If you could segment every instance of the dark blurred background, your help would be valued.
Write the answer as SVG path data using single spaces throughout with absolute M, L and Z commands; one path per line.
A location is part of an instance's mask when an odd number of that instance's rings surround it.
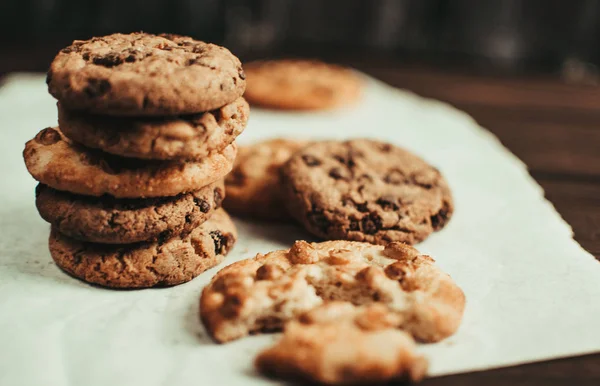
M 260 0 L 253 1 L 239 0 L 3 0 L 0 4 L 0 38 L 3 44 L 0 72 L 19 70 L 45 70 L 55 52 L 75 39 L 85 39 L 95 35 L 135 31 L 180 33 L 225 45 L 243 59 L 271 56 L 310 56 L 333 60 L 345 57 L 376 59 L 391 57 L 401 59 L 403 63 L 465 69 L 489 73 L 548 73 L 561 74 L 574 80 L 595 81 L 596 65 L 600 63 L 600 1 L 592 0 Z

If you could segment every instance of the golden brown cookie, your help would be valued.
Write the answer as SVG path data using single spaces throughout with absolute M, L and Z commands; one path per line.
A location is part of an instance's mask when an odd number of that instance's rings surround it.
M 225 193 L 223 181 L 218 181 L 196 191 L 171 197 L 136 199 L 116 199 L 110 196 L 95 197 L 78 195 L 66 192 L 58 191 L 41 184 L 36 188 L 36 205 L 42 218 L 49 222 L 54 228 L 63 234 L 78 240 L 100 243 L 115 244 L 126 244 L 157 239 L 165 239 L 173 235 L 188 233 L 207 220 L 220 206 Z
M 431 257 L 421 254 L 411 246 L 399 242 L 391 243 L 385 247 L 366 243 L 343 241 L 333 241 L 310 244 L 304 241 L 297 241 L 290 250 L 281 250 L 234 263 L 218 272 L 202 293 L 200 305 L 200 316 L 210 335 L 220 343 L 240 338 L 248 334 L 281 329 L 285 322 L 289 321 L 327 301 L 335 300 L 351 302 L 356 305 L 368 305 L 376 302 L 386 306 L 398 317 L 397 327 L 405 330 L 419 340 L 427 342 L 435 342 L 452 335 L 460 325 L 465 303 L 464 294 L 448 275 L 438 268 Z
M 291 219 L 284 207 L 280 177 L 280 167 L 290 158 L 292 154 L 304 147 L 309 142 L 284 139 L 272 139 L 245 146 L 240 146 L 233 170 L 226 178 L 227 197 L 223 206 L 234 215 L 245 216 L 260 219 L 274 220 Z
M 224 210 L 218 209 L 210 219 L 195 229 L 188 235 L 178 236 L 165 240 L 160 239 L 155 242 L 119 245 L 96 244 L 77 241 L 61 234 L 53 228 L 50 235 L 49 244 L 51 256 L 59 267 L 75 277 L 90 283 L 113 288 L 139 288 L 176 285 L 190 280 L 206 270 L 220 263 L 231 249 L 237 238 L 237 231 L 232 221 Z
M 393 241 L 400 241 L 412 244 L 422 241 L 434 231 L 442 229 L 449 220 L 453 212 L 453 200 L 447 182 L 438 170 L 410 152 L 391 144 L 367 139 L 357 139 L 346 141 L 327 141 L 315 143 L 294 154 L 282 169 L 284 196 L 290 214 L 303 224 L 308 231 L 321 238 L 363 241 L 384 245 Z
M 24 152 L 25 163 L 31 175 L 38 181 L 55 189 L 83 195 L 100 196 L 107 194 L 119 198 L 138 198 L 174 196 L 187 192 L 195 191 L 222 178 L 232 169 L 237 150 L 235 142 L 221 151 L 201 160 L 193 162 L 161 161 L 151 161 L 120 157 L 94 150 L 75 144 L 62 135 L 58 128 L 46 128 L 38 133 L 35 138 L 27 142 Z
M 411 336 L 395 328 L 398 323 L 396 314 L 390 313 L 386 307 L 380 304 L 358 307 L 346 302 L 329 302 L 300 316 L 298 320 L 291 321 L 286 324 L 283 335 L 275 345 L 261 352 L 255 362 L 257 368 L 264 374 L 293 381 L 300 379 L 329 385 L 377 384 L 394 380 L 418 381 L 424 377 L 427 367 L 427 361 L 416 352 L 416 346 Z
M 222 150 L 233 142 L 244 129 L 248 120 L 249 106 L 242 97 L 233 102 L 213 111 L 189 115 L 170 117 L 141 117 L 129 118 L 104 116 L 67 110 L 58 104 L 59 125 L 63 134 L 72 140 L 91 148 L 95 148 L 109 153 L 126 157 L 167 160 L 178 159 L 202 159 Z
M 354 103 L 360 96 L 362 83 L 359 77 L 351 70 L 338 66 L 310 60 L 273 60 L 248 63 L 244 67 L 247 78 L 247 87 L 244 95 L 250 104 L 270 108 L 292 110 L 317 110 L 333 108 Z
M 225 48 L 182 36 L 166 34 L 158 35 L 143 33 L 115 34 L 83 41 L 77 40 L 59 52 L 51 64 L 47 78 L 49 92 L 60 101 L 65 108 L 100 113 L 106 115 L 167 115 L 190 114 L 217 109 L 239 98 L 245 90 L 245 76 L 239 60 Z

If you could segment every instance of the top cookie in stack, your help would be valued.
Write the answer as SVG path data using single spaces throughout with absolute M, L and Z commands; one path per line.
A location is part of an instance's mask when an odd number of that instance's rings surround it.
M 234 139 L 245 129 L 250 108 L 241 96 L 245 89 L 245 76 L 239 60 L 225 48 L 183 36 L 134 33 L 129 35 L 117 34 L 75 42 L 58 53 L 51 65 L 47 79 L 49 92 L 58 99 L 59 128 L 46 128 L 25 145 L 24 158 L 29 171 L 39 182 L 36 204 L 42 217 L 53 225 L 49 246 L 52 256 L 59 266 L 75 276 L 99 285 L 130 288 L 177 284 L 191 279 L 204 270 L 220 262 L 236 239 L 235 227 L 220 205 L 224 195 L 223 178 L 231 170 L 237 151 Z

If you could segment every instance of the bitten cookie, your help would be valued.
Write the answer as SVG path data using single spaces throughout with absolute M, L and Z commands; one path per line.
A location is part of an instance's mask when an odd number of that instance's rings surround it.
M 218 342 L 225 342 L 240 338 L 248 334 L 281 329 L 284 323 L 330 300 L 348 301 L 356 305 L 367 305 L 380 302 L 398 317 L 396 327 L 403 329 L 421 341 L 436 342 L 454 333 L 460 325 L 465 303 L 464 294 L 448 275 L 438 268 L 431 257 L 423 255 L 409 245 L 397 242 L 382 246 L 359 242 L 337 241 L 310 244 L 304 241 L 297 241 L 290 250 L 281 250 L 234 263 L 218 272 L 202 293 L 200 304 L 200 316 L 210 335 Z
M 145 33 L 115 34 L 83 41 L 76 41 L 59 52 L 51 64 L 47 77 L 49 91 L 67 109 L 88 111 L 109 115 L 167 115 L 188 114 L 214 110 L 234 101 L 243 94 L 245 87 L 245 75 L 238 59 L 225 48 L 182 36 L 166 34 L 157 36 Z
M 423 240 L 431 233 L 444 227 L 453 213 L 453 201 L 447 182 L 438 170 L 410 152 L 390 144 L 366 139 L 358 139 L 343 142 L 331 141 L 315 143 L 294 154 L 282 170 L 284 194 L 289 213 L 304 225 L 309 232 L 326 239 L 342 239 L 384 244 L 395 240 L 413 244 Z
M 247 87 L 244 95 L 250 104 L 270 108 L 294 110 L 316 110 L 332 108 L 353 103 L 359 98 L 361 90 L 361 81 L 355 73 L 348 69 L 338 66 L 315 61 L 303 60 L 276 60 L 274 61 L 262 61 L 249 63 L 244 66 L 247 76 Z
M 220 206 L 225 193 L 223 181 L 218 181 L 199 190 L 172 197 L 139 199 L 115 199 L 109 196 L 96 197 L 76 195 L 71 193 L 58 191 L 41 184 L 36 188 L 36 205 L 42 218 L 51 224 L 60 233 L 79 240 L 98 243 L 117 244 L 126 244 L 157 239 L 166 239 L 173 235 L 188 233 L 207 220 Z
M 27 142 L 23 153 L 26 165 L 30 173 L 36 180 L 57 190 L 92 196 L 101 196 L 106 194 L 119 198 L 137 198 L 175 196 L 185 192 L 195 191 L 222 178 L 231 170 L 237 151 L 235 142 L 221 151 L 199 161 L 182 163 L 174 161 L 151 161 L 119 157 L 83 147 L 73 143 L 61 134 L 58 128 L 46 128 L 38 133 L 35 138 Z
M 290 158 L 292 154 L 304 147 L 309 142 L 283 139 L 272 139 L 246 146 L 240 146 L 233 170 L 226 178 L 227 197 L 224 203 L 224 207 L 233 214 L 255 218 L 273 220 L 290 219 L 283 202 L 279 168 Z
M 95 115 L 67 110 L 58 103 L 58 117 L 61 130 L 65 136 L 88 147 L 100 149 L 106 152 L 126 157 L 167 160 L 174 159 L 200 159 L 220 151 L 230 144 L 245 128 L 249 113 L 249 106 L 242 97 L 221 108 L 209 112 L 173 117 L 146 117 L 126 118 Z
M 139 288 L 176 285 L 190 280 L 206 270 L 220 263 L 231 249 L 237 238 L 237 233 L 234 224 L 224 210 L 218 209 L 210 219 L 184 237 L 177 236 L 167 240 L 159 240 L 155 242 L 126 245 L 111 245 L 80 242 L 63 235 L 53 228 L 49 240 L 50 253 L 57 265 L 66 272 L 89 283 L 115 288 Z
M 396 380 L 418 381 L 424 377 L 427 367 L 427 361 L 416 352 L 416 346 L 411 336 L 395 328 L 398 323 L 397 315 L 389 313 L 386 307 L 380 304 L 359 307 L 343 302 L 329 302 L 300 316 L 299 319 L 287 323 L 283 335 L 275 345 L 261 352 L 255 362 L 257 368 L 265 374 L 294 381 L 301 379 L 328 385 L 348 385 L 381 383 Z

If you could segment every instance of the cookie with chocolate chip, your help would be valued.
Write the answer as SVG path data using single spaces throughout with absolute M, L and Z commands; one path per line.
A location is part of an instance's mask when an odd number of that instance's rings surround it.
M 189 37 L 168 34 L 158 35 L 143 33 L 115 34 L 83 41 L 77 40 L 59 52 L 53 61 L 47 75 L 48 90 L 65 108 L 99 113 L 107 115 L 166 115 L 189 114 L 217 109 L 239 98 L 245 90 L 245 76 L 240 61 L 226 48 L 196 40 Z
M 224 194 L 224 184 L 221 180 L 193 192 L 180 194 L 179 196 L 141 199 L 115 199 L 110 196 L 95 197 L 85 196 L 59 191 L 42 184 L 38 185 L 36 192 L 36 205 L 42 218 L 63 234 L 75 239 L 98 243 L 125 244 L 157 239 L 190 232 L 208 219 L 221 205 Z
M 339 66 L 312 60 L 274 60 L 251 62 L 244 66 L 247 76 L 247 88 L 244 95 L 250 104 L 268 108 L 291 110 L 320 110 L 333 108 L 351 104 L 357 101 L 361 95 L 362 84 L 361 80 L 352 70 Z
M 224 202 L 224 207 L 235 215 L 245 216 L 254 218 L 272 220 L 292 220 L 285 210 L 283 210 L 284 206 L 280 181 L 280 167 L 297 151 L 309 143 L 305 141 L 276 138 L 244 146 L 240 146 L 232 172 L 227 175 L 226 179 L 227 197 Z
M 120 156 L 147 159 L 171 160 L 176 159 L 190 160 L 201 159 L 221 150 L 232 143 L 245 128 L 249 114 L 249 106 L 243 98 L 238 99 L 218 109 L 197 114 L 168 117 L 113 117 L 79 112 L 65 109 L 59 102 L 58 107 L 58 117 L 61 130 L 67 137 L 85 146 Z
M 453 212 L 453 201 L 448 184 L 439 171 L 414 154 L 391 144 L 367 139 L 358 139 L 341 142 L 335 141 L 319 142 L 305 148 L 295 154 L 282 169 L 283 186 L 288 211 L 312 233 L 324 239 L 340 239 L 362 241 L 384 245 L 393 241 L 400 241 L 412 244 L 422 241 L 430 234 L 445 227 Z
M 50 253 L 57 266 L 73 276 L 87 282 L 111 288 L 140 288 L 177 285 L 189 281 L 206 270 L 220 263 L 231 249 L 237 238 L 237 232 L 235 226 L 225 211 L 219 208 L 210 219 L 186 235 L 177 235 L 168 239 L 161 238 L 156 241 L 124 245 L 95 244 L 78 241 L 62 234 L 53 227 L 49 240 Z
M 81 146 L 71 141 L 62 134 L 58 127 L 42 129 L 34 138 L 27 142 L 23 154 L 27 169 L 36 180 L 57 190 L 91 196 L 109 195 L 118 198 L 140 198 L 174 196 L 188 192 L 192 192 L 223 178 L 231 170 L 237 151 L 236 143 L 232 143 L 221 151 L 200 160 L 189 162 L 144 160 L 120 157 Z

